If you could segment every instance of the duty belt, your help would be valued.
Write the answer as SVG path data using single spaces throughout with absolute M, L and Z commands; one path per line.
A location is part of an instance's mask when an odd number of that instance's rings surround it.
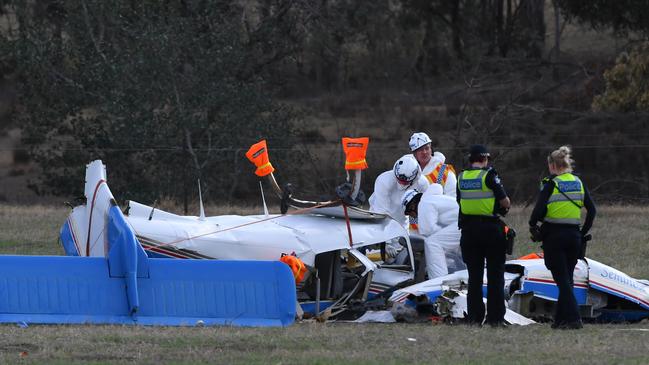
M 463 220 L 466 222 L 498 222 L 499 218 L 495 216 L 488 216 L 468 215 L 463 215 Z

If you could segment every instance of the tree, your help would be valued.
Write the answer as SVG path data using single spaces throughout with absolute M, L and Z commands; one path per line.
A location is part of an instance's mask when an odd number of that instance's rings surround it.
M 233 1 L 199 1 L 53 0 L 45 2 L 16 1 L 11 5 L 17 15 L 20 27 L 16 37 L 2 37 L 1 43 L 10 49 L 18 67 L 20 118 L 26 143 L 34 159 L 44 172 L 36 187 L 39 191 L 69 195 L 80 190 L 85 162 L 101 157 L 110 169 L 111 186 L 130 197 L 151 200 L 160 196 L 186 200 L 199 177 L 205 189 L 229 198 L 237 191 L 241 167 L 235 167 L 233 161 L 244 158 L 242 150 L 259 139 L 268 138 L 272 146 L 289 148 L 291 144 L 293 110 L 272 100 L 265 81 L 269 68 L 293 52 L 288 36 L 299 37 L 299 30 L 289 18 L 297 11 L 290 0 L 266 1 L 264 10 L 253 21 L 243 22 L 242 18 L 259 9 L 239 5 Z
M 649 86 L 646 81 L 649 80 L 649 43 L 645 43 L 637 46 L 629 53 L 625 52 L 618 57 L 614 66 L 603 74 L 606 81 L 606 89 L 604 93 L 595 97 L 592 105 L 593 109 L 620 112 L 649 111 Z
M 646 81 L 649 75 L 646 71 L 649 63 L 647 43 L 644 43 L 619 56 L 614 67 L 605 72 L 606 90 L 604 94 L 595 97 L 592 104 L 593 109 L 598 110 L 619 111 L 623 112 L 632 111 L 649 110 L 649 96 Z M 555 0 L 555 4 L 559 7 L 568 20 L 575 20 L 581 23 L 588 24 L 595 30 L 611 29 L 620 36 L 625 36 L 633 33 L 637 38 L 646 38 L 649 34 L 649 21 L 646 16 L 649 11 L 649 1 L 623 0 L 610 1 L 604 0 Z
M 544 0 L 491 0 L 487 1 L 457 0 L 447 1 L 403 0 L 404 16 L 407 24 L 421 25 L 424 30 L 424 43 L 420 60 L 425 59 L 425 55 L 436 55 L 440 53 L 440 33 L 448 32 L 453 52 L 457 59 L 470 63 L 483 55 L 492 55 L 497 54 L 503 58 L 520 53 L 527 57 L 540 58 L 543 50 L 545 34 L 544 13 Z

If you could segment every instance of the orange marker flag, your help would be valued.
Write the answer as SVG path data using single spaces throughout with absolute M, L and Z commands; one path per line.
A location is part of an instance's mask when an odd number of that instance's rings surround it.
M 274 172 L 274 169 L 269 160 L 268 151 L 266 143 L 266 140 L 262 140 L 257 143 L 252 145 L 245 155 L 257 168 L 255 172 L 256 175 L 262 177 Z
M 343 136 L 342 141 L 343 149 L 346 156 L 345 167 L 346 170 L 363 170 L 368 168 L 368 166 L 365 158 L 369 141 L 369 137 L 352 138 L 344 137 Z

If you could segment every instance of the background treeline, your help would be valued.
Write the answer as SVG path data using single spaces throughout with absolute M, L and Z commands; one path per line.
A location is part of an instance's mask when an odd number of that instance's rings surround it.
M 644 203 L 649 201 L 648 123 L 649 97 L 649 50 L 643 41 L 649 33 L 648 5 L 645 1 L 567 0 L 377 0 L 373 1 L 331 0 L 168 1 L 72 0 L 24 1 L 0 0 L 0 107 L 2 129 L 20 128 L 25 155 L 20 158 L 34 169 L 29 184 L 36 192 L 71 197 L 82 193 L 85 163 L 99 157 L 108 165 L 111 188 L 119 197 L 149 202 L 162 197 L 186 204 L 196 199 L 196 181 L 200 178 L 205 199 L 214 202 L 257 201 L 258 189 L 251 165 L 242 157 L 249 145 L 266 137 L 279 180 L 297 185 L 297 194 L 315 197 L 329 193 L 344 177 L 339 139 L 343 136 L 371 136 L 365 191 L 371 191 L 373 178 L 407 151 L 407 139 L 413 131 L 425 131 L 433 137 L 435 147 L 461 168 L 467 146 L 474 143 L 487 143 L 515 201 L 530 202 L 544 170 L 544 156 L 562 143 L 573 145 L 578 167 L 598 200 Z M 562 30 L 576 25 L 618 36 L 615 47 L 622 51 L 574 55 L 562 51 Z

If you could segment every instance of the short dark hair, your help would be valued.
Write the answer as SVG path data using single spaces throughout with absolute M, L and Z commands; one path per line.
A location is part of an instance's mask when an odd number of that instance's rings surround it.
M 469 158 L 469 162 L 472 163 L 478 162 L 481 163 L 485 161 L 489 158 L 488 156 L 478 155 L 470 155 Z

